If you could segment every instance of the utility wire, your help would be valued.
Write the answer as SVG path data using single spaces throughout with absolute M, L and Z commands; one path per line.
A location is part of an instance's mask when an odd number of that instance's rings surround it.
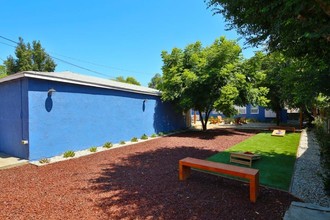
M 101 64 L 97 64 L 92 62 L 74 58 L 72 57 L 62 55 L 52 52 L 52 54 L 55 54 L 59 56 L 74 60 L 81 62 L 90 64 L 92 65 L 110 69 L 134 73 L 145 74 L 145 73 L 137 71 L 124 69 L 110 66 L 105 65 Z M 92 70 L 81 66 L 56 57 L 49 55 L 50 57 L 59 61 L 76 67 L 82 69 L 101 75 L 108 77 L 110 76 L 96 71 Z M 0 39 L 1 38 L 14 43 L 16 44 L 20 44 L 19 43 L 15 41 L 8 38 L 4 37 L 0 35 Z M 1 42 L 0 43 L 15 48 L 15 46 L 5 43 Z
M 9 46 L 15 48 L 15 46 L 2 42 L 0 42 L 1 44 Z
M 19 44 L 19 43 L 15 41 L 8 38 L 4 37 L 0 35 L 0 38 L 2 38 L 8 41 L 15 43 L 15 44 Z
M 77 65 L 67 61 L 61 59 L 53 56 L 49 56 L 52 58 L 62 62 L 76 67 L 82 69 L 95 73 L 101 75 L 108 77 L 110 76 L 90 69 Z
M 84 60 L 71 57 L 63 55 L 53 52 L 50 53 L 57 55 L 58 56 L 59 56 L 74 60 L 75 60 L 79 62 L 87 63 L 92 65 L 101 67 L 110 69 L 122 71 L 135 73 L 144 74 L 146 73 L 144 72 L 143 72 L 132 70 L 125 69 L 111 66 L 100 64 L 95 63 L 88 61 Z

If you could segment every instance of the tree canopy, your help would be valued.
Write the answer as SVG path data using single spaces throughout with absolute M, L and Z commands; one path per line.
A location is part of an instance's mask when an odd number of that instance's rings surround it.
M 295 57 L 302 57 L 309 56 L 329 60 L 329 55 L 330 49 L 329 45 L 330 41 L 330 2 L 326 0 L 307 0 L 303 1 L 299 0 L 279 1 L 249 0 L 242 1 L 220 0 L 208 0 L 209 6 L 213 8 L 215 13 L 221 13 L 229 23 L 229 28 L 237 30 L 239 34 L 245 37 L 248 43 L 254 46 L 267 45 L 267 49 L 271 51 L 280 51 Z
M 22 38 L 19 38 L 19 41 L 15 51 L 16 58 L 9 56 L 4 62 L 6 68 L 7 74 L 11 74 L 23 71 L 33 71 L 54 72 L 56 65 L 52 58 L 47 54 L 39 41 L 32 41 L 32 47 L 30 43 L 25 44 Z
M 249 72 L 248 76 L 242 60 L 241 49 L 237 42 L 228 40 L 224 37 L 215 40 L 211 46 L 205 47 L 198 41 L 185 47 L 185 49 L 173 48 L 171 52 L 163 51 L 162 54 L 163 64 L 162 69 L 163 73 L 162 94 L 162 99 L 168 101 L 172 101 L 183 110 L 187 110 L 192 108 L 199 111 L 202 124 L 203 130 L 207 129 L 207 123 L 210 112 L 214 109 L 220 111 L 229 116 L 236 114 L 237 112 L 234 108 L 234 104 L 243 105 L 248 103 L 265 105 L 266 101 L 264 95 L 269 91 L 265 88 L 256 86 L 260 76 L 260 72 Z
M 151 88 L 158 89 L 158 90 L 162 89 L 160 87 L 162 82 L 162 78 L 161 74 L 157 73 L 152 77 L 152 78 L 150 82 L 148 83 L 148 87 Z
M 330 2 L 327 0 L 310 0 L 302 1 L 298 0 L 278 1 L 249 0 L 243 1 L 215 0 L 205 0 L 208 4 L 214 10 L 215 14 L 220 13 L 224 16 L 228 24 L 229 29 L 234 29 L 246 39 L 248 44 L 255 46 L 262 46 L 270 54 L 265 61 L 269 64 L 269 80 L 275 82 L 267 85 L 274 91 L 275 88 L 280 88 L 284 93 L 278 97 L 285 101 L 286 105 L 298 107 L 308 112 L 316 98 L 320 96 L 330 97 L 330 89 L 329 85 L 330 77 Z M 278 55 L 273 55 L 275 51 Z M 278 56 L 279 53 L 283 54 Z
M 119 76 L 115 78 L 115 81 L 126 83 L 137 85 L 141 85 L 134 77 L 130 77 L 130 76 L 125 79 L 123 76 Z
M 6 76 L 7 74 L 6 75 L 6 70 L 5 66 L 1 65 L 0 66 L 0 78 L 2 78 Z

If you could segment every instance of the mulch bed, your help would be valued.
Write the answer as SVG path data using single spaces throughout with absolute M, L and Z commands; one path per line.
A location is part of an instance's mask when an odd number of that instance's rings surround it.
M 200 172 L 193 172 L 189 179 L 182 182 L 178 180 L 178 161 L 186 156 L 204 159 L 230 147 L 255 134 L 256 132 L 217 129 L 204 132 L 191 131 L 119 148 L 114 149 L 75 159 L 55 163 L 40 167 L 32 165 L 27 165 L 0 171 L 0 219 L 281 219 L 292 201 L 299 200 L 286 192 L 261 187 L 258 201 L 254 204 L 249 201 L 249 188 L 248 184 Z

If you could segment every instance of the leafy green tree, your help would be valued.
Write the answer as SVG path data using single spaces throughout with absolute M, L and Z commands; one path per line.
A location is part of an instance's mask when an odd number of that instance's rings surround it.
M 330 41 L 330 2 L 327 0 L 307 0 L 303 1 L 299 0 L 279 1 L 249 0 L 242 1 L 220 0 L 208 0 L 208 5 L 214 9 L 215 13 L 221 13 L 229 23 L 229 28 L 237 30 L 239 34 L 245 37 L 248 43 L 254 46 L 264 45 L 266 41 L 269 51 L 280 51 L 295 57 L 299 57 L 310 56 L 322 58 L 329 60 L 329 55 L 330 49 L 329 45 Z
M 6 70 L 5 66 L 1 65 L 0 66 L 0 78 L 2 78 L 6 76 L 7 76 L 6 71 Z
M 253 58 L 256 63 L 261 61 L 262 65 L 260 66 L 266 75 L 263 85 L 269 89 L 267 96 L 269 102 L 266 107 L 267 107 L 276 113 L 276 124 L 279 125 L 281 120 L 280 116 L 280 112 L 286 107 L 286 103 L 285 94 L 287 92 L 284 86 L 285 80 L 284 80 L 286 73 L 288 73 L 287 69 L 287 65 L 288 61 L 281 53 L 272 53 L 267 55 L 261 54 L 263 53 L 259 53 Z
M 268 89 L 264 88 L 257 88 L 252 85 L 256 85 L 255 81 L 258 81 L 257 74 L 251 73 L 248 79 L 245 73 L 242 63 L 241 49 L 236 41 L 232 41 L 226 40 L 223 36 L 208 47 L 203 47 L 200 42 L 188 45 L 184 50 L 177 48 L 173 48 L 171 53 L 164 51 L 162 53 L 163 65 L 162 69 L 163 73 L 163 81 L 161 85 L 162 91 L 162 99 L 166 101 L 171 101 L 177 104 L 180 109 L 185 110 L 193 108 L 199 112 L 202 124 L 203 130 L 207 130 L 207 123 L 210 113 L 214 109 L 220 111 L 229 116 L 236 114 L 237 112 L 234 108 L 235 104 L 243 105 L 248 103 L 257 104 L 265 104 L 266 99 L 263 98 Z
M 148 87 L 151 88 L 157 89 L 159 90 L 161 89 L 160 86 L 162 82 L 162 78 L 161 74 L 157 73 L 152 77 L 152 78 L 150 82 L 148 83 Z
M 126 80 L 127 83 L 137 85 L 142 85 L 133 77 L 127 77 Z
M 119 76 L 115 78 L 115 81 L 126 83 L 137 85 L 142 85 L 133 77 L 127 77 L 126 80 L 123 76 Z
M 245 37 L 249 45 L 256 46 L 262 46 L 271 53 L 276 52 L 282 53 L 285 57 L 285 61 L 276 66 L 277 68 L 281 67 L 283 73 L 288 73 L 285 77 L 281 77 L 280 81 L 273 79 L 281 85 L 281 89 L 285 91 L 286 97 L 280 98 L 286 100 L 286 105 L 298 106 L 306 112 L 311 118 L 309 113 L 314 101 L 320 93 L 330 98 L 330 89 L 329 85 L 330 77 L 330 4 L 329 0 L 310 0 L 302 1 L 298 0 L 278 1 L 249 0 L 241 1 L 219 0 L 205 0 L 210 7 L 214 9 L 215 14 L 220 13 L 224 16 L 228 24 L 229 29 L 236 29 L 238 33 Z
M 9 56 L 4 62 L 8 74 L 11 74 L 23 71 L 37 71 L 52 72 L 55 70 L 56 64 L 52 59 L 45 51 L 42 47 L 40 41 L 32 41 L 32 47 L 30 43 L 25 44 L 22 38 L 19 38 L 19 42 L 16 48 L 15 52 L 16 58 Z

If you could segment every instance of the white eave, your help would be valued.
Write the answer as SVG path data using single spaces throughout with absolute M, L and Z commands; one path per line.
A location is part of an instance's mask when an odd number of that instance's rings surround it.
M 0 79 L 0 83 L 26 77 L 29 78 L 45 80 L 59 82 L 67 83 L 86 86 L 123 91 L 137 93 L 150 95 L 159 96 L 162 94 L 159 90 L 131 84 L 123 83 L 112 80 L 95 77 L 69 72 L 46 72 L 24 71 L 26 72 L 21 72 L 14 74 L 8 76 Z

